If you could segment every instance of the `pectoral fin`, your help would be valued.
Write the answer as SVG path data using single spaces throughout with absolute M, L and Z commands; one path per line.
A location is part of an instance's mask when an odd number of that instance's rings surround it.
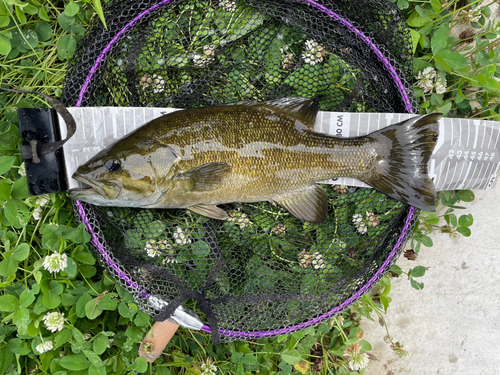
M 194 168 L 177 176 L 177 180 L 181 180 L 187 191 L 208 191 L 213 190 L 220 186 L 225 176 L 226 176 L 232 171 L 232 165 L 224 162 L 214 162 L 212 163 L 208 163 Z
M 201 215 L 220 220 L 224 220 L 228 218 L 228 216 L 226 212 L 220 208 L 214 205 L 210 205 L 200 204 L 199 205 L 188 207 L 188 209 Z
M 326 220 L 327 212 L 327 199 L 325 191 L 320 186 L 315 184 L 301 191 L 282 199 L 276 199 L 275 202 L 279 204 L 302 221 L 312 223 L 321 223 Z

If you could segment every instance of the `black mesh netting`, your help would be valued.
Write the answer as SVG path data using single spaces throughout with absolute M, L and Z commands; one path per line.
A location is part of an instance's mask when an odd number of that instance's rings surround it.
M 97 22 L 86 34 L 69 71 L 63 96 L 66 106 L 148 106 L 188 108 L 235 102 L 247 99 L 267 100 L 285 97 L 320 97 L 320 111 L 391 112 L 416 112 L 416 104 L 410 84 L 412 58 L 410 36 L 403 19 L 392 4 L 382 1 L 294 1 L 232 0 L 189 1 L 112 1 L 106 10 L 107 31 Z M 286 211 L 269 203 L 235 204 L 224 207 L 231 217 L 228 221 L 212 220 L 185 210 L 154 210 L 98 207 L 77 202 L 74 208 L 93 236 L 92 243 L 104 264 L 134 296 L 141 309 L 162 320 L 187 299 L 195 300 L 216 341 L 252 337 L 285 333 L 317 323 L 338 313 L 368 290 L 394 263 L 415 221 L 417 211 L 374 190 L 324 185 L 328 198 L 328 218 L 322 225 L 304 224 Z M 166 309 L 151 303 L 151 295 L 170 303 Z

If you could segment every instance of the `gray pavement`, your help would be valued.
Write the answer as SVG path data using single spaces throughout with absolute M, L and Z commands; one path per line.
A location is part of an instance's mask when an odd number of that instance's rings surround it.
M 418 281 L 424 281 L 425 287 L 420 291 L 413 289 L 405 276 L 393 280 L 391 296 L 393 300 L 389 307 L 386 319 L 393 340 L 400 342 L 410 354 L 405 358 L 399 359 L 384 340 L 385 329 L 376 322 L 364 320 L 361 327 L 365 332 L 365 338 L 372 344 L 373 352 L 380 361 L 371 361 L 365 371 L 365 375 L 428 375 L 432 374 L 447 375 L 487 375 L 500 374 L 500 183 L 494 189 L 485 191 L 475 191 L 476 198 L 473 202 L 464 204 L 467 208 L 464 213 L 471 213 L 474 218 L 471 237 L 450 238 L 448 234 L 432 233 L 434 246 L 430 248 L 422 247 L 417 261 L 409 261 L 401 255 L 397 263 L 404 271 L 419 265 L 428 267 L 427 274 Z

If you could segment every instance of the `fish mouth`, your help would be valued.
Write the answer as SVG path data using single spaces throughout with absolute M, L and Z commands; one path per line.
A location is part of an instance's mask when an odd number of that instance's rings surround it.
M 97 199 L 102 200 L 103 197 L 106 200 L 112 200 L 116 198 L 121 191 L 121 187 L 117 183 L 108 181 L 96 180 L 92 180 L 78 173 L 76 173 L 71 177 L 85 185 L 80 188 L 73 188 L 68 191 L 68 195 L 71 199 L 78 200 L 88 201 Z

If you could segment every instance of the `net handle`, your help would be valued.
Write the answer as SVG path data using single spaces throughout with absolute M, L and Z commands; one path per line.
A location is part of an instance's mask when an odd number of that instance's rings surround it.
M 152 363 L 160 356 L 165 348 L 168 344 L 179 327 L 179 325 L 171 322 L 168 319 L 162 322 L 157 321 L 143 339 L 138 351 L 138 355 L 145 358 L 147 362 Z

